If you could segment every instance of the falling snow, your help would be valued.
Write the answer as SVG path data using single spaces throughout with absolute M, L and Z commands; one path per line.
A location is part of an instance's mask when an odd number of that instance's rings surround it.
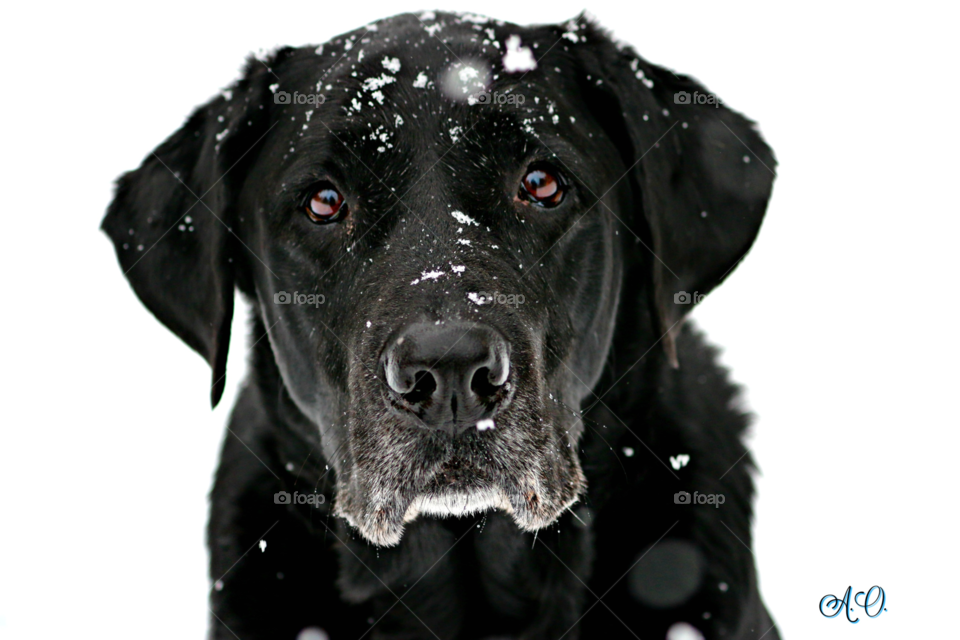
M 670 627 L 667 632 L 666 640 L 702 640 L 705 638 L 696 627 L 685 622 L 677 622 Z
M 484 419 L 477 422 L 476 426 L 478 431 L 482 431 L 491 430 L 495 428 L 495 423 L 493 419 Z
M 480 226 L 474 219 L 460 211 L 452 211 L 451 214 L 459 223 L 463 224 L 468 225 L 472 224 L 476 226 Z
M 509 73 L 526 72 L 532 71 L 537 68 L 537 64 L 532 52 L 529 47 L 521 46 L 521 38 L 517 35 L 510 35 L 506 41 L 506 52 L 502 59 L 504 70 Z
M 396 77 L 385 74 L 382 74 L 377 77 L 371 77 L 364 80 L 362 88 L 366 91 L 372 91 L 380 89 L 386 85 L 396 81 Z
M 382 65 L 389 71 L 394 74 L 398 73 L 401 68 L 401 64 L 398 58 L 383 57 L 385 58 L 382 61 Z
M 422 72 L 420 72 L 413 83 L 413 87 L 422 89 L 427 87 L 428 82 L 428 78 L 426 74 Z

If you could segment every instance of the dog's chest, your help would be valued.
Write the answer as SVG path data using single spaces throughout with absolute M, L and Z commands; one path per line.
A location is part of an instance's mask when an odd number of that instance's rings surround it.
M 475 567 L 477 584 L 482 591 L 483 598 L 497 614 L 512 617 L 524 617 L 530 602 L 530 594 L 535 593 L 536 572 L 525 538 L 508 518 L 499 514 L 489 514 L 480 524 L 474 540 L 472 551 L 476 563 Z

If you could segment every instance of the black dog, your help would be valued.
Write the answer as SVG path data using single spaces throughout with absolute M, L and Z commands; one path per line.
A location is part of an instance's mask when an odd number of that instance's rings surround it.
M 315 48 L 283 49 L 264 60 L 250 60 L 241 80 L 199 110 L 136 170 L 122 177 L 103 224 L 136 293 L 155 316 L 211 363 L 214 405 L 222 395 L 234 293 L 237 287 L 253 305 L 252 373 L 235 408 L 215 484 L 210 528 L 213 638 L 333 638 L 665 638 L 700 633 L 709 638 L 779 638 L 759 596 L 751 551 L 751 463 L 740 438 L 748 421 L 710 347 L 681 321 L 687 311 L 731 272 L 755 241 L 771 190 L 773 155 L 748 120 L 724 107 L 693 80 L 650 64 L 582 18 L 557 26 L 521 27 L 476 16 L 431 13 L 386 19 Z

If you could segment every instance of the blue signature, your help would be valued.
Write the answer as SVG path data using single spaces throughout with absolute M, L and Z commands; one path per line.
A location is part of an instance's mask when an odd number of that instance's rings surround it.
M 854 605 L 861 607 L 869 618 L 876 618 L 885 610 L 886 599 L 884 590 L 880 587 L 875 585 L 866 592 L 857 592 L 851 600 L 852 587 L 848 587 L 842 599 L 830 594 L 823 597 L 820 602 L 819 609 L 822 615 L 828 618 L 834 618 L 844 611 L 849 622 L 855 624 L 859 622 L 859 617 L 853 618 L 851 614 Z M 825 612 L 825 606 L 829 610 L 833 613 Z M 863 602 L 859 599 L 863 595 Z M 871 614 L 871 610 L 876 611 Z

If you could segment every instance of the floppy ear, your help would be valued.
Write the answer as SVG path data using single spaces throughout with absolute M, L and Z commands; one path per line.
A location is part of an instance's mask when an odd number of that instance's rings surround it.
M 646 62 L 630 48 L 616 45 L 597 26 L 588 23 L 586 43 L 577 45 L 582 60 L 581 81 L 591 109 L 619 148 L 642 207 L 633 220 L 647 225 L 650 240 L 652 289 L 668 360 L 677 367 L 675 341 L 684 317 L 702 297 L 721 283 L 749 250 L 759 230 L 771 192 L 775 165 L 773 154 L 750 120 L 727 108 L 697 82 Z
M 120 265 L 138 297 L 159 320 L 208 361 L 213 370 L 212 403 L 215 407 L 223 392 L 233 306 L 237 242 L 232 230 L 235 220 L 235 199 L 255 146 L 266 130 L 267 112 L 264 106 L 268 69 L 259 62 L 251 59 L 241 80 L 192 114 L 185 124 L 142 161 L 141 167 L 122 176 L 101 227 L 114 242 Z

